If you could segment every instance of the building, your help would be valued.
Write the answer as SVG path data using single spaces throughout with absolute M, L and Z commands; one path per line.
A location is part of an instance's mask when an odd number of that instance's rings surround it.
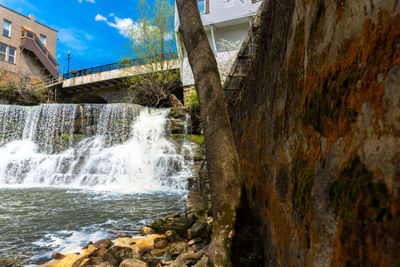
M 31 80 L 42 79 L 42 80 L 54 77 L 58 77 L 59 73 L 58 69 L 59 65 L 55 59 L 57 39 L 57 31 L 36 21 L 33 15 L 27 17 L 4 6 L 0 5 L 0 21 L 1 25 L 0 44 L 0 68 L 7 71 L 30 78 Z
M 236 56 L 241 44 L 243 41 L 262 1 L 260 0 L 197 0 L 202 22 L 211 47 L 215 55 L 221 75 L 221 79 L 225 79 Z M 188 60 L 186 53 L 180 44 L 181 42 L 177 40 L 178 53 L 181 60 L 181 78 L 186 94 L 190 92 L 194 84 L 194 78 Z M 178 12 L 176 8 L 175 15 L 175 32 L 178 32 L 179 24 Z

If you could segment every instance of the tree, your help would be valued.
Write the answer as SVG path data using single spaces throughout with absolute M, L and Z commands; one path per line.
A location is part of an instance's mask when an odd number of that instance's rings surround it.
M 196 0 L 176 0 L 179 15 L 180 25 L 179 30 L 182 36 L 194 77 L 197 92 L 199 97 L 201 118 L 203 123 L 208 171 L 211 187 L 214 220 L 212 238 L 209 248 L 209 252 L 211 260 L 215 266 L 231 266 L 231 250 L 237 211 L 240 203 L 241 193 L 240 166 L 231 128 L 216 61 L 203 28 Z
M 137 103 L 152 106 L 158 106 L 166 103 L 172 106 L 181 106 L 181 103 L 172 92 L 179 84 L 179 73 L 175 50 L 173 21 L 174 17 L 174 6 L 167 0 L 156 0 L 152 8 L 149 5 L 145 0 L 140 0 L 138 9 L 140 17 L 129 31 L 129 57 L 125 59 L 122 63 L 126 65 L 132 65 L 128 69 L 130 77 L 128 81 L 130 85 L 132 100 Z M 129 58 L 134 58 L 134 60 L 129 60 Z

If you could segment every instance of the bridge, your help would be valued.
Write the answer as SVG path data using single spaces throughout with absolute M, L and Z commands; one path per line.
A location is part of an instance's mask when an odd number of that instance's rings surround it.
M 54 78 L 30 85 L 32 90 L 38 90 L 51 89 L 54 93 L 54 100 L 59 103 L 115 103 L 122 102 L 127 95 L 130 86 L 126 82 L 127 78 L 134 75 L 138 75 L 161 70 L 157 63 L 162 62 L 167 66 L 169 70 L 174 70 L 179 69 L 178 54 L 175 52 L 156 57 L 138 58 L 126 61 L 93 67 L 93 68 L 74 70 Z

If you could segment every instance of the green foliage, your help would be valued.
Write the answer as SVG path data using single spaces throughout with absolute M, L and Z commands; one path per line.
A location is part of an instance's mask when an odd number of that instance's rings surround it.
M 193 113 L 200 113 L 200 106 L 198 97 L 197 93 L 193 91 L 188 97 L 188 105 L 190 106 Z
M 128 56 L 121 63 L 129 66 L 129 59 L 142 59 L 140 67 L 134 66 L 129 69 L 130 78 L 126 79 L 131 89 L 130 101 L 144 105 L 151 106 L 159 106 L 166 102 L 171 106 L 176 106 L 180 105 L 179 100 L 171 96 L 173 91 L 178 85 L 180 75 L 175 62 L 167 57 L 175 50 L 174 31 L 174 6 L 167 0 L 156 0 L 152 8 L 145 0 L 141 0 L 138 7 L 140 16 L 135 25 L 129 32 Z
M 193 135 L 175 134 L 171 134 L 171 136 L 176 137 L 182 138 L 186 138 L 190 140 L 191 141 L 195 142 L 199 144 L 203 144 L 204 142 L 204 136 L 202 135 L 197 135 L 193 134 Z

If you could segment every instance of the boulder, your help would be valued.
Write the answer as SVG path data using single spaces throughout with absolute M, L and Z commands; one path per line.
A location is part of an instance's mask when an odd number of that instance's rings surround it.
M 189 239 L 193 239 L 197 237 L 207 237 L 207 223 L 205 222 L 195 222 L 192 227 L 188 230 L 188 237 Z
M 153 228 L 156 232 L 160 233 L 164 233 L 169 230 L 175 230 L 180 236 L 185 237 L 187 234 L 187 230 L 188 226 L 186 223 L 169 220 L 157 219 L 151 224 L 151 228 Z
M 154 229 L 153 229 L 149 227 L 142 227 L 140 230 L 140 234 L 143 235 L 148 235 L 153 234 L 155 233 Z
M 103 255 L 103 260 L 109 263 L 114 266 L 119 266 L 120 263 L 124 260 L 130 258 L 139 257 L 136 252 L 134 252 L 131 248 L 118 246 L 115 246 L 111 248 Z
M 60 253 L 53 253 L 52 256 L 53 259 L 60 260 L 66 257 L 64 256 L 66 255 L 64 255 Z
M 157 249 L 161 249 L 165 248 L 168 244 L 168 242 L 166 238 L 157 238 L 155 239 L 154 240 L 154 248 Z
M 171 245 L 170 252 L 169 252 L 171 257 L 174 258 L 181 254 L 186 252 L 188 251 L 188 247 L 185 242 L 179 242 Z
M 203 255 L 201 259 L 193 266 L 196 267 L 206 267 L 210 266 L 208 264 L 209 260 L 207 256 L 205 255 Z
M 190 246 L 194 245 L 194 244 L 198 243 L 203 239 L 201 237 L 197 237 L 197 238 L 190 240 L 187 244 Z
M 165 234 L 166 236 L 168 241 L 172 243 L 174 243 L 182 240 L 182 238 L 175 232 L 177 231 L 172 230 L 168 230 L 168 232 L 167 230 Z
M 124 260 L 120 263 L 119 267 L 148 267 L 148 264 L 144 262 L 137 259 L 131 258 L 129 258 Z
M 114 244 L 111 240 L 107 239 L 103 239 L 98 241 L 93 244 L 94 246 L 95 247 L 99 249 L 99 248 L 103 248 L 107 249 L 114 245 Z

